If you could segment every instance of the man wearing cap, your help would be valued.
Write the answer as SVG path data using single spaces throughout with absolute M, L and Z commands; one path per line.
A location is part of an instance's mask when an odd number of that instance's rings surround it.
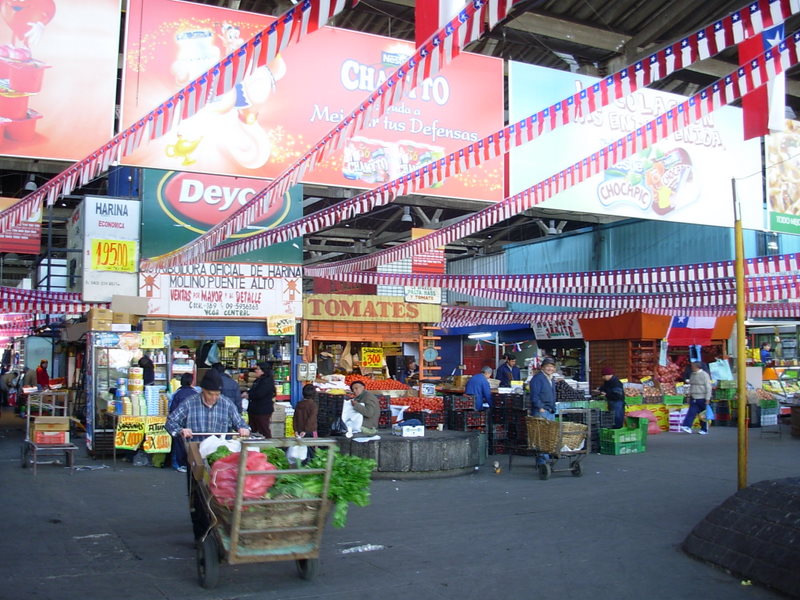
M 504 388 L 511 387 L 511 381 L 519 381 L 521 378 L 521 373 L 519 367 L 516 366 L 516 356 L 509 354 L 504 354 L 505 362 L 497 368 L 496 374 L 496 378 L 499 379 L 499 386 Z
M 370 392 L 366 390 L 366 386 L 361 380 L 356 380 L 351 383 L 350 387 L 355 396 L 351 401 L 352 409 L 364 416 L 360 432 L 370 435 L 376 435 L 378 426 L 380 414 L 380 406 L 377 398 Z
M 556 370 L 556 364 L 553 358 L 549 357 L 545 357 L 541 362 L 540 371 L 530 381 L 531 406 L 532 416 L 549 420 L 554 422 L 556 405 L 555 382 L 553 376 Z M 536 461 L 537 465 L 546 463 L 550 458 L 549 454 L 545 453 L 538 453 Z
M 483 410 L 485 406 L 491 408 L 493 401 L 491 391 L 491 387 L 488 380 L 492 377 L 492 368 L 487 365 L 482 368 L 481 372 L 472 376 L 466 384 L 464 394 L 469 398 L 473 400 L 475 410 Z
M 166 425 L 167 431 L 173 436 L 180 436 L 187 439 L 193 437 L 196 433 L 225 433 L 235 428 L 242 437 L 250 436 L 250 430 L 231 401 L 221 395 L 221 379 L 219 373 L 214 370 L 208 370 L 200 383 L 201 391 L 186 398 L 168 417 Z
M 612 367 L 604 366 L 601 371 L 603 382 L 598 389 L 601 394 L 604 395 L 608 405 L 608 410 L 614 414 L 614 428 L 619 429 L 623 427 L 624 423 L 625 400 L 624 389 L 622 383 L 616 376 Z

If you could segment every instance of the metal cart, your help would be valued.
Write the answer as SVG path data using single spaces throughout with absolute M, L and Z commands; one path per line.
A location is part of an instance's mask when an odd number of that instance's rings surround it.
M 236 564 L 288 560 L 295 560 L 300 578 L 311 579 L 316 575 L 322 533 L 329 508 L 328 491 L 334 456 L 335 440 L 318 438 L 300 439 L 250 439 L 242 440 L 235 496 L 232 506 L 221 505 L 213 496 L 209 487 L 209 471 L 199 453 L 199 442 L 188 442 L 187 447 L 189 470 L 189 506 L 196 542 L 198 576 L 202 588 L 213 588 L 218 584 L 220 563 Z M 329 450 L 325 468 L 254 471 L 247 471 L 246 456 L 250 448 L 283 447 L 293 445 L 321 447 Z M 244 499 L 245 477 L 264 474 L 277 475 L 323 476 L 322 494 L 319 498 Z M 213 434 L 220 436 L 234 434 Z
M 570 472 L 574 476 L 579 478 L 582 474 L 581 460 L 590 452 L 591 444 L 590 409 L 561 409 L 556 416 L 556 420 L 552 421 L 536 417 L 526 416 L 529 448 L 533 450 L 538 464 L 543 455 L 547 457 L 543 463 L 536 465 L 541 480 L 548 480 L 553 472 Z M 563 468 L 556 468 L 559 459 L 567 460 L 567 466 Z
M 37 475 L 37 465 L 44 464 L 38 460 L 42 456 L 64 455 L 66 466 L 70 467 L 74 466 L 74 454 L 78 447 L 70 442 L 49 443 L 37 441 L 35 434 L 32 430 L 32 424 L 35 428 L 36 419 L 40 419 L 40 425 L 49 417 L 56 417 L 63 422 L 54 433 L 68 433 L 69 429 L 70 419 L 68 396 L 66 391 L 43 391 L 29 394 L 27 395 L 25 438 L 21 448 L 21 464 L 22 468 L 32 467 L 33 475 Z

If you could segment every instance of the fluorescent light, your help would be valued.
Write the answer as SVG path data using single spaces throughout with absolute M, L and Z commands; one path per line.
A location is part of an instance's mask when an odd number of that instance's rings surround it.
M 490 333 L 475 333 L 473 334 L 469 334 L 468 337 L 470 339 L 483 339 L 490 338 L 494 336 L 494 334 Z

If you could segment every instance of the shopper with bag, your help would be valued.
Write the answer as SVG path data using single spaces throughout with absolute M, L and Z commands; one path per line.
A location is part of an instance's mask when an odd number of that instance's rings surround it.
M 690 388 L 689 393 L 690 398 L 688 411 L 682 425 L 681 430 L 686 433 L 693 434 L 692 425 L 697 415 L 705 413 L 707 405 L 711 398 L 712 394 L 712 386 L 710 376 L 702 368 L 702 363 L 698 362 L 691 362 L 691 368 L 692 372 L 689 381 Z M 706 420 L 700 419 L 701 426 L 699 434 L 704 435 L 708 433 L 708 424 Z
M 622 383 L 616 376 L 612 367 L 606 366 L 602 368 L 601 375 L 604 381 L 599 388 L 599 392 L 604 396 L 608 406 L 608 410 L 614 414 L 614 429 L 618 429 L 622 428 L 624 424 L 625 408 L 625 401 L 624 388 Z

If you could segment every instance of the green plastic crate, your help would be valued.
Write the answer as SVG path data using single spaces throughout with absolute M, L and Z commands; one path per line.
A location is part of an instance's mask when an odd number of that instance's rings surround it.
M 600 440 L 600 454 L 613 455 L 621 455 L 641 453 L 646 452 L 646 447 L 643 443 L 637 442 L 624 442 L 618 443 Z
M 718 388 L 725 389 L 737 388 L 737 382 L 734 380 L 719 380 L 717 383 Z
M 589 406 L 588 408 L 597 410 L 606 411 L 607 409 L 607 402 L 605 401 L 593 400 L 589 402 Z
M 722 400 L 730 400 L 736 398 L 737 392 L 737 388 L 729 388 L 723 389 L 717 388 L 714 393 L 716 398 Z
M 627 428 L 637 429 L 642 432 L 646 435 L 648 429 L 649 423 L 649 419 L 642 417 L 635 417 L 625 416 L 625 424 Z
M 625 404 L 628 405 L 639 405 L 643 404 L 643 397 L 641 396 L 625 396 Z
M 759 405 L 762 409 L 765 408 L 777 408 L 778 406 L 778 401 L 773 399 L 760 399 L 759 401 Z
M 682 405 L 684 402 L 684 396 L 680 395 L 663 395 L 663 403 L 666 405 Z
M 642 434 L 639 428 L 631 428 L 625 427 L 620 429 L 604 428 L 600 428 L 600 440 L 612 443 L 641 442 Z

